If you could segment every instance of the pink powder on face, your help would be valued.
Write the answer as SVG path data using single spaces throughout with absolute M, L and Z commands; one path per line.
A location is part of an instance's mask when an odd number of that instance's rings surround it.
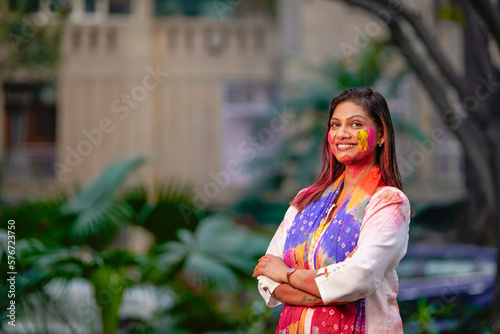
M 331 133 L 329 131 L 327 138 L 330 150 L 331 150 L 334 155 L 336 154 L 336 148 L 334 144 L 333 143 L 333 137 Z
M 329 132 L 328 135 L 328 142 L 331 148 L 333 149 L 333 140 L 331 132 Z
M 368 125 L 367 124 L 368 138 L 368 146 L 370 149 L 374 146 L 375 142 L 375 130 Z

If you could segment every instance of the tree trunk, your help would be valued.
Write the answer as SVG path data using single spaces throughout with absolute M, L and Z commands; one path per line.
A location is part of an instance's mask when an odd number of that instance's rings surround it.
M 4 83 L 3 79 L 0 74 L 0 204 L 4 198 L 2 189 L 3 189 L 4 174 L 6 158 L 5 153 L 4 131 L 5 127 L 4 122 L 6 118 L 5 94 L 4 89 Z
M 465 182 L 465 187 L 467 190 L 466 199 L 466 203 L 458 219 L 456 227 L 456 241 L 462 243 L 490 245 L 494 245 L 493 235 L 488 228 L 487 216 L 484 209 L 484 197 L 478 184 L 476 176 L 472 168 L 471 170 L 469 159 L 466 156 L 464 160 Z
M 432 31 L 417 14 L 407 10 L 400 1 L 384 0 L 344 0 L 344 2 L 370 11 L 384 21 L 390 29 L 392 44 L 398 47 L 412 69 L 427 91 L 444 122 L 455 135 L 462 145 L 466 161 L 466 185 L 469 204 L 466 218 L 457 229 L 461 240 L 481 244 L 496 244 L 500 254 L 500 145 L 497 140 L 500 129 L 500 71 L 492 59 L 491 50 L 500 50 L 500 3 L 496 6 L 489 0 L 459 0 L 455 5 L 461 9 L 465 19 L 464 29 L 465 63 L 465 76 L 450 66 L 451 62 L 441 51 Z M 498 257 L 497 271 L 495 283 L 492 320 L 495 333 L 500 333 L 500 257 Z M 461 104 L 466 117 L 456 114 L 453 101 Z M 421 44 L 423 50 L 427 55 L 417 52 L 416 44 Z M 413 30 L 403 29 L 403 24 Z M 470 105 L 471 100 L 477 105 Z

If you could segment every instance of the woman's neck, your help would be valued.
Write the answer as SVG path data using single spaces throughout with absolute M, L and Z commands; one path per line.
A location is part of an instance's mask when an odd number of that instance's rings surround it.
M 351 192 L 368 174 L 372 168 L 376 163 L 371 163 L 369 164 L 358 164 L 346 165 L 345 171 L 345 175 L 343 187 L 345 191 Z

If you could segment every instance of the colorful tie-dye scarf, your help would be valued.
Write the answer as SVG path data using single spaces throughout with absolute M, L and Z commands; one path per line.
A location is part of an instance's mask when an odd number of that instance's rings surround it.
M 382 178 L 379 166 L 375 165 L 350 196 L 338 210 L 330 223 L 325 219 L 342 188 L 344 177 L 344 173 L 325 191 L 320 200 L 311 203 L 302 211 L 297 214 L 288 233 L 285 243 L 284 252 L 284 259 L 288 266 L 303 269 L 316 269 L 344 261 L 356 248 L 362 220 L 365 208 L 374 193 L 381 187 L 386 186 Z M 364 333 L 365 322 L 364 299 L 345 304 L 311 308 L 298 306 L 285 305 L 281 313 L 279 324 L 276 333 L 283 334 L 296 334 L 308 332 L 316 334 L 331 333 L 339 330 L 345 333 Z M 319 236 L 316 248 L 309 248 L 314 237 L 318 238 L 318 233 L 323 234 Z M 309 327 L 310 331 L 304 327 Z

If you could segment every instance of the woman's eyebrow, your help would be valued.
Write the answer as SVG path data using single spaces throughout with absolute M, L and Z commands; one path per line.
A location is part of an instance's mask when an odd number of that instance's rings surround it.
M 354 115 L 347 118 L 347 120 L 349 120 L 353 118 L 358 117 L 362 118 L 366 120 L 367 119 L 363 116 L 359 114 Z M 333 117 L 329 120 L 340 120 L 337 118 L 332 116 Z
M 348 120 L 353 118 L 358 117 L 362 118 L 366 120 L 367 119 L 363 116 L 359 114 L 357 114 L 352 116 L 346 119 L 348 119 Z

